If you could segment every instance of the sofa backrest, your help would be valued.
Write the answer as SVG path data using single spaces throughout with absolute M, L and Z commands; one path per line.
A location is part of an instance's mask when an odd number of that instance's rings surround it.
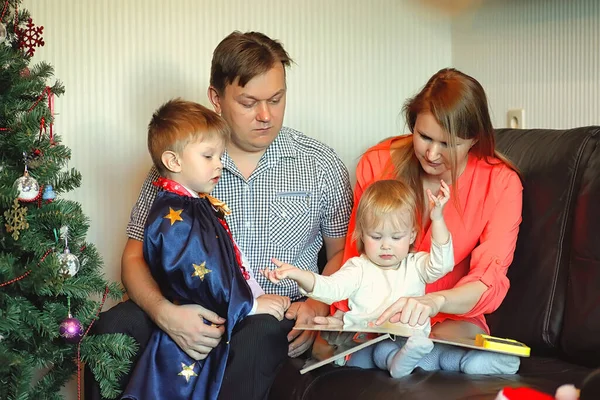
M 600 160 L 600 127 L 586 127 L 569 130 L 523 130 L 501 129 L 496 132 L 498 149 L 516 164 L 521 173 L 523 182 L 523 218 L 514 260 L 508 272 L 511 288 L 499 309 L 487 317 L 493 335 L 518 339 L 531 346 L 534 354 L 559 355 L 583 364 L 600 365 L 600 337 L 594 335 L 600 331 L 600 227 Z
M 582 179 L 575 203 L 569 269 L 569 276 L 565 308 L 565 315 L 561 338 L 561 348 L 568 358 L 572 358 L 582 363 L 595 367 L 600 367 L 600 308 L 600 129 L 596 129 L 595 137 L 589 141 L 586 147 L 586 153 L 591 153 L 585 166 L 582 166 Z

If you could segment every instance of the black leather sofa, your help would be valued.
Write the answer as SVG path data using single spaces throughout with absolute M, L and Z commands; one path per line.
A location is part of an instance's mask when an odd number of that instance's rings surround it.
M 518 375 L 487 376 L 417 370 L 409 376 L 398 380 L 391 379 L 386 372 L 328 365 L 303 375 L 298 373 L 303 360 L 289 360 L 282 368 L 272 388 L 270 398 L 274 400 L 349 399 L 472 400 L 494 399 L 504 386 L 518 387 L 527 386 L 552 394 L 558 386 L 568 383 L 581 387 L 586 376 L 597 376 L 591 385 L 589 379 L 580 399 L 600 399 L 598 384 L 600 373 L 593 374 L 594 368 L 600 367 L 600 127 L 584 127 L 570 130 L 497 130 L 498 148 L 514 162 L 521 171 L 524 187 L 523 218 L 514 261 L 509 270 L 511 287 L 505 300 L 499 309 L 487 318 L 494 335 L 513 338 L 524 342 L 532 348 L 532 357 L 523 359 Z M 139 318 L 139 331 L 149 329 L 148 321 L 130 306 L 122 305 L 120 313 L 109 318 L 116 327 L 121 318 Z M 87 399 L 97 399 L 97 391 L 88 371 L 86 382 Z

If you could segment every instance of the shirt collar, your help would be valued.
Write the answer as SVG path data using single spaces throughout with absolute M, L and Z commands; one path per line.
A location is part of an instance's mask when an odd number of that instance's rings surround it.
M 265 163 L 269 164 L 274 163 L 283 158 L 294 158 L 298 155 L 292 139 L 288 131 L 288 128 L 283 127 L 273 142 L 269 146 L 261 158 L 260 164 Z M 223 155 L 222 159 L 223 167 L 229 170 L 237 170 L 237 168 L 226 150 Z
M 194 191 L 183 185 L 180 185 L 184 188 L 189 192 L 190 196 L 191 197 L 195 198 L 199 198 L 199 194 Z

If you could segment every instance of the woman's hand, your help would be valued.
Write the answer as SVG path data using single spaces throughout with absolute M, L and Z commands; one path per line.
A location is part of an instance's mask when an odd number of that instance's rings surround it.
M 437 315 L 445 303 L 446 299 L 443 295 L 435 293 L 431 293 L 426 295 L 418 297 L 402 297 L 385 310 L 377 320 L 375 325 L 380 325 L 389 320 L 390 323 L 403 323 L 411 326 L 422 325 L 426 323 L 427 319 Z
M 427 189 L 426 193 L 430 202 L 430 219 L 433 221 L 439 220 L 443 218 L 443 210 L 446 204 L 450 198 L 450 189 L 448 185 L 443 181 L 445 180 L 440 180 L 441 185 L 440 190 L 437 196 L 433 195 L 430 189 Z

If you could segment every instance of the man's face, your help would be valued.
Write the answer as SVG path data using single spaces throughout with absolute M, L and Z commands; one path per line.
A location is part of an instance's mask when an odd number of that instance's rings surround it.
M 286 96 L 285 72 L 282 63 L 278 63 L 266 72 L 251 79 L 244 87 L 239 86 L 236 81 L 226 87 L 224 93 L 219 96 L 213 88 L 209 88 L 209 96 L 217 113 L 221 114 L 230 126 L 232 130 L 231 146 L 236 149 L 248 153 L 263 153 L 277 136 L 282 126 L 285 110 Z

